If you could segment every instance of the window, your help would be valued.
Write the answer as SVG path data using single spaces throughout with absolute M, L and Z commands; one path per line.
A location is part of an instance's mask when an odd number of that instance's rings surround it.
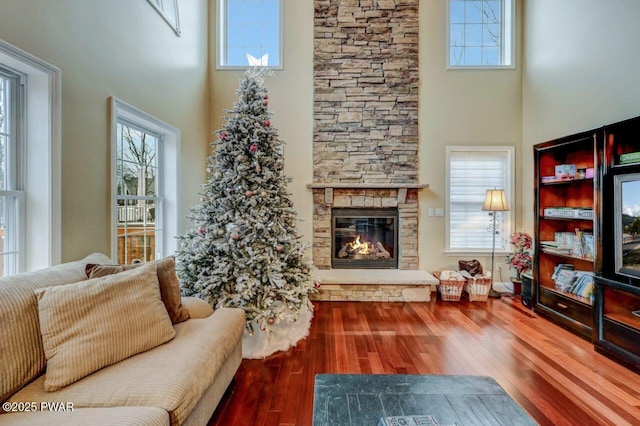
M 282 0 L 217 0 L 218 7 L 217 11 L 219 24 L 217 62 L 217 69 L 237 69 L 257 65 L 267 66 L 282 69 Z
M 9 69 L 0 68 L 0 276 L 13 275 L 21 269 L 19 264 L 23 254 L 21 250 L 24 244 L 24 211 L 24 194 L 21 175 L 21 148 L 24 143 L 22 130 L 19 125 L 24 119 L 24 103 L 21 76 Z
M 175 252 L 175 237 L 178 233 L 178 175 L 177 171 L 180 131 L 145 113 L 112 97 L 113 161 L 112 167 L 113 181 L 113 257 L 121 264 L 128 264 L 139 261 L 144 262 L 161 258 Z
M 0 189 L 0 224 L 2 235 L 0 253 L 0 275 L 7 275 L 49 267 L 61 262 L 61 87 L 61 73 L 59 69 L 5 42 L 0 39 L 0 117 L 0 144 L 1 182 Z
M 491 229 L 493 213 L 481 210 L 487 189 L 504 188 L 509 206 L 512 210 L 513 206 L 512 189 L 514 185 L 513 178 L 513 167 L 514 147 L 462 147 L 448 146 L 447 151 L 447 252 L 484 253 L 491 252 L 493 241 Z M 505 251 L 507 242 L 506 237 L 512 233 L 511 211 L 497 212 L 496 252 Z
M 515 0 L 448 0 L 448 15 L 447 62 L 449 68 L 511 68 L 514 64 L 513 54 L 514 48 Z
M 179 37 L 181 33 L 179 21 L 179 16 L 177 0 L 148 0 L 148 1 L 174 31 Z

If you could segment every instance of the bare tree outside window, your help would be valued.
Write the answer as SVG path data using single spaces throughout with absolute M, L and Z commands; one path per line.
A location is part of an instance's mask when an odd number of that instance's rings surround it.
M 448 12 L 449 20 L 449 56 L 448 60 L 449 66 L 456 67 L 495 67 L 511 65 L 512 0 L 449 0 L 449 8 Z
M 155 256 L 156 212 L 158 199 L 158 136 L 120 121 L 117 126 L 118 133 L 116 163 L 117 214 L 118 234 L 118 259 L 120 263 L 131 263 L 135 261 L 146 261 L 153 260 Z

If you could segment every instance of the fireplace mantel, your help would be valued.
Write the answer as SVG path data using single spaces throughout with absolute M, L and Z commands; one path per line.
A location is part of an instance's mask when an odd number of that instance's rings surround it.
M 430 187 L 429 184 L 411 183 L 351 183 L 338 182 L 334 183 L 312 183 L 307 185 L 308 188 L 312 190 L 317 189 L 324 189 L 325 204 L 332 204 L 333 200 L 334 190 L 397 190 L 397 203 L 404 204 L 406 199 L 408 189 L 418 190 Z
M 419 189 L 428 188 L 430 184 L 410 183 L 347 183 L 342 182 L 338 183 L 315 183 L 307 184 L 307 188 L 312 189 L 325 189 L 329 188 L 342 189 L 403 189 L 401 188 L 410 189 Z

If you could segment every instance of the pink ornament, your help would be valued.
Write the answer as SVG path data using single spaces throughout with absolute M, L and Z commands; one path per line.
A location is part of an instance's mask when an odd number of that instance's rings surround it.
M 268 321 L 269 324 L 272 325 L 274 324 L 275 320 L 274 318 L 269 318 Z
M 319 289 L 321 285 L 320 282 L 316 282 L 318 281 L 314 282 L 314 288 Z
M 267 106 L 268 105 L 268 101 L 267 100 L 263 100 L 262 104 L 264 105 L 262 106 Z
M 225 139 L 226 141 L 227 136 L 228 135 L 224 132 L 222 132 L 220 136 L 220 139 L 224 141 Z
M 268 98 L 268 94 L 265 94 L 263 98 L 263 99 L 267 100 Z
M 264 123 L 264 124 L 266 127 L 270 127 L 270 121 L 268 120 L 267 119 Z
M 205 231 L 202 227 L 200 230 L 199 228 L 199 233 L 203 235 L 205 234 Z
M 282 252 L 282 251 L 284 247 L 281 245 L 277 245 L 276 248 L 277 252 Z
M 249 198 L 253 196 L 253 192 L 251 190 L 247 190 L 245 193 L 245 196 Z
M 251 152 L 256 152 L 257 148 L 258 147 L 254 144 L 252 144 L 249 149 L 250 149 Z

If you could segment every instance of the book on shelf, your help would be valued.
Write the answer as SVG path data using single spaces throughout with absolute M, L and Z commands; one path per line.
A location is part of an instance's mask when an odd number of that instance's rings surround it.
M 556 290 L 572 294 L 593 300 L 595 288 L 594 280 L 592 271 L 575 270 L 573 265 L 563 264 L 556 265 L 556 267 L 552 276 Z
M 594 258 L 594 238 L 591 230 L 583 230 L 576 227 L 575 232 L 555 232 L 554 241 L 540 241 L 540 249 L 544 252 L 561 255 L 564 255 L 591 260 Z

